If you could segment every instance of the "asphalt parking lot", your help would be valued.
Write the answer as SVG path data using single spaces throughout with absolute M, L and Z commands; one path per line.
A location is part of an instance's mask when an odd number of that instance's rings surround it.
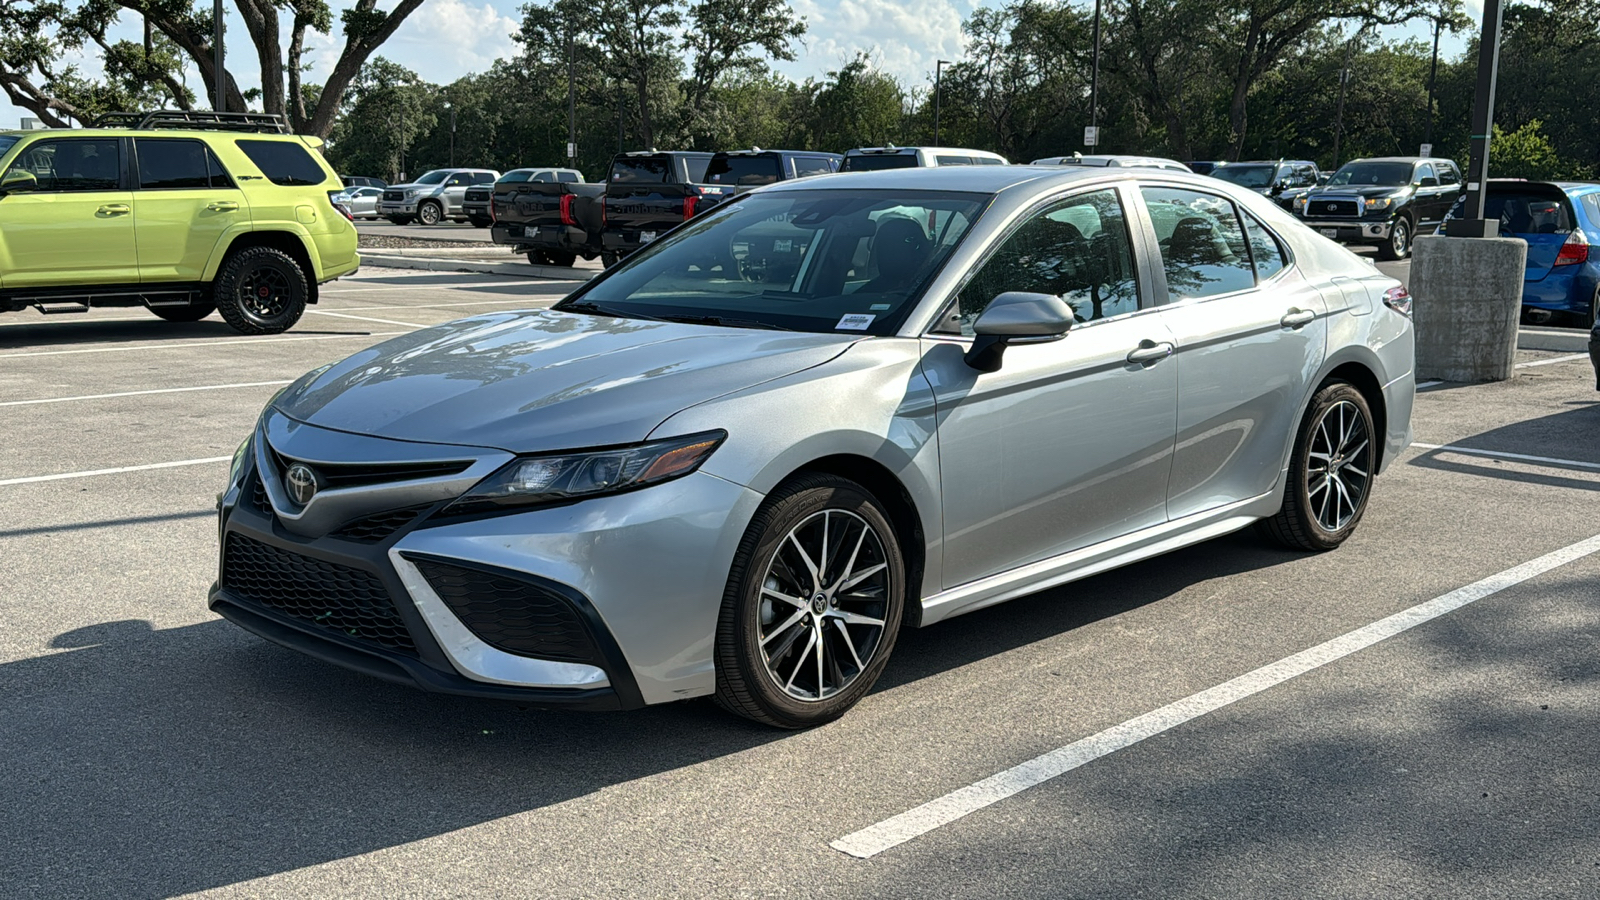
M 213 505 L 232 453 L 273 391 L 305 371 L 393 335 L 465 315 L 554 302 L 570 283 L 370 269 L 326 288 L 321 303 L 285 336 L 240 338 L 217 318 L 176 326 L 134 309 L 0 320 L 0 834 L 0 897 L 316 896 L 1279 897 L 1594 897 L 1600 876 L 1600 598 L 1600 402 L 1586 358 L 1562 351 L 1520 351 L 1518 379 L 1491 385 L 1428 384 L 1418 393 L 1414 446 L 1379 479 L 1362 528 L 1341 550 L 1320 556 L 1283 551 L 1245 532 L 904 635 L 878 688 L 842 721 L 805 733 L 779 733 L 727 716 L 706 700 L 621 714 L 553 713 L 423 694 L 329 666 L 259 640 L 208 612 L 204 596 L 217 571 Z

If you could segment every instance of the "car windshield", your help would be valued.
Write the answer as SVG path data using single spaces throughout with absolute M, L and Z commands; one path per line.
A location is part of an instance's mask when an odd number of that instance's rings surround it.
M 431 185 L 441 183 L 450 173 L 445 170 L 432 170 L 419 178 L 413 183 L 424 185 Z
M 915 153 L 893 153 L 891 154 L 866 154 L 846 157 L 841 171 L 871 171 L 917 167 L 917 159 Z
M 668 180 L 669 168 L 669 160 L 665 158 L 623 158 L 614 161 L 609 179 L 613 183 L 663 183 Z
M 1406 185 L 1411 182 L 1412 164 L 1404 162 L 1354 162 L 1342 166 L 1328 182 L 1328 186 L 1334 187 L 1343 186 Z
M 710 184 L 745 186 L 755 186 L 775 183 L 781 179 L 781 167 L 779 158 L 766 156 L 742 156 L 714 157 L 707 170 L 706 182 Z
M 1230 165 L 1217 168 L 1211 172 L 1211 176 L 1248 188 L 1263 188 L 1271 185 L 1276 167 L 1268 165 Z
M 593 286 L 560 303 L 556 308 L 624 317 L 693 321 L 716 325 L 832 333 L 891 334 L 907 316 L 927 284 L 964 237 L 989 200 L 990 195 L 952 192 L 815 190 L 750 195 L 684 227 L 633 256 Z
M 499 179 L 499 183 L 520 183 L 529 181 L 534 174 L 534 170 L 515 170 L 505 174 Z

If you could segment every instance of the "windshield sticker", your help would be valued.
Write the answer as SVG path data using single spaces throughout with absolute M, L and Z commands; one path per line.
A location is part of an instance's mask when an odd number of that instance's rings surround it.
M 879 311 L 889 310 L 893 304 L 883 303 L 879 304 L 873 304 L 868 308 L 874 312 Z
M 842 317 L 836 326 L 836 330 L 866 330 L 875 318 L 875 315 L 863 314 L 847 314 Z

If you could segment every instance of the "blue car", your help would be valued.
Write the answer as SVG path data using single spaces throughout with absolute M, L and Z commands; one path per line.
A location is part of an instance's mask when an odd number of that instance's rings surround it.
M 1489 183 L 1485 216 L 1499 219 L 1500 236 L 1522 238 L 1528 245 L 1522 302 L 1525 319 L 1537 323 L 1551 320 L 1557 313 L 1579 316 L 1582 324 L 1594 328 L 1600 308 L 1600 253 L 1592 251 L 1592 245 L 1600 242 L 1600 184 L 1492 179 Z M 1450 218 L 1462 215 L 1464 199 L 1452 210 Z

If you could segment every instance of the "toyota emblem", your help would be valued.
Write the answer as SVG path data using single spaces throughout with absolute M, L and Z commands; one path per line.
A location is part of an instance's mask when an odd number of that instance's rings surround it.
M 297 463 L 289 468 L 284 478 L 284 486 L 293 501 L 302 507 L 308 504 L 318 491 L 319 487 L 316 475 L 309 467 Z

